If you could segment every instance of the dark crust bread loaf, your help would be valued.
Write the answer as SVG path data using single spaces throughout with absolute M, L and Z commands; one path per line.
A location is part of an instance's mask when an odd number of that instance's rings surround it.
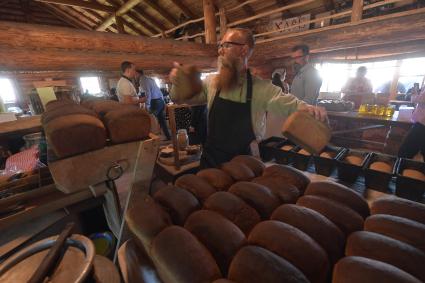
M 216 192 L 209 197 L 204 204 L 204 208 L 210 210 L 214 211 L 222 215 L 231 221 L 237 226 L 247 235 L 257 223 L 259 223 L 261 220 L 260 216 L 256 210 L 247 204 L 240 198 L 233 194 L 228 192 Z
M 238 252 L 235 256 L 230 265 L 228 278 L 233 281 L 247 283 L 258 283 L 262 282 L 273 283 L 305 283 L 310 282 L 303 273 L 285 259 L 263 248 L 255 246 L 246 246 L 241 249 Z
M 59 100 L 54 100 L 47 102 L 45 106 L 45 110 L 46 112 L 54 110 L 54 109 L 63 107 L 69 105 L 77 105 L 77 103 L 72 100 L 66 99 L 63 99 Z
M 180 176 L 175 182 L 175 186 L 186 190 L 190 192 L 202 203 L 211 195 L 216 192 L 215 188 L 202 178 L 193 174 L 187 174 Z
M 132 106 L 128 105 L 122 104 L 116 101 L 110 100 L 90 100 L 92 101 L 87 101 L 82 103 L 81 105 L 90 109 L 91 109 L 96 112 L 99 116 L 103 117 L 104 115 L 110 111 L 122 108 L 130 107 Z M 133 108 L 137 109 L 138 108 L 133 106 L 132 108 Z
M 234 181 L 230 175 L 222 170 L 214 168 L 207 168 L 209 169 L 204 169 L 198 172 L 196 175 L 204 179 L 217 190 L 220 191 L 227 190 L 234 182 Z
M 65 104 L 65 106 L 52 109 L 52 110 L 44 112 L 41 117 L 41 122 L 43 125 L 50 122 L 50 121 L 55 119 L 58 117 L 76 114 L 83 114 L 90 115 L 96 117 L 97 117 L 96 113 L 95 112 L 91 110 L 76 104 L 70 103 L 72 104 Z
M 151 257 L 161 278 L 164 283 L 189 283 L 210 282 L 223 277 L 219 269 L 210 252 L 197 240 L 195 236 L 182 227 L 176 226 L 170 226 L 157 235 L 153 242 L 151 252 Z
M 409 219 L 391 215 L 380 214 L 376 214 L 369 217 L 365 220 L 364 225 L 364 230 L 381 234 L 403 242 L 411 245 L 419 249 L 425 253 L 425 225 L 415 221 Z
M 353 232 L 357 231 L 362 230 L 363 226 L 363 218 L 356 212 L 350 208 L 344 205 L 329 199 L 317 196 L 307 195 L 309 196 L 304 196 L 298 199 L 297 204 L 298 205 L 312 209 L 322 214 L 331 221 L 347 236 Z
M 368 204 L 364 198 L 359 194 L 351 189 L 343 185 L 334 182 L 326 181 L 320 181 L 318 182 L 313 182 L 309 184 L 304 194 L 307 195 L 312 195 L 324 197 L 346 205 L 358 213 L 364 218 L 370 215 L 370 212 Z
M 280 200 L 283 203 L 295 203 L 300 195 L 300 192 L 295 185 L 285 183 L 282 177 L 276 176 L 261 176 L 252 180 L 252 182 L 265 186 L 271 190 Z
M 386 283 L 419 283 L 420 281 L 416 278 L 400 269 L 392 265 L 383 262 L 361 257 L 349 256 L 351 257 L 346 257 L 340 260 L 334 267 L 332 283 L 375 283 L 379 282 Z
M 240 155 L 235 157 L 230 161 L 235 162 L 236 162 L 244 164 L 247 166 L 254 172 L 255 176 L 260 176 L 262 175 L 265 168 L 265 167 L 264 163 L 260 160 L 252 156 L 248 155 Z
M 258 212 L 260 216 L 263 220 L 268 219 L 276 207 L 280 205 L 279 199 L 266 187 L 261 185 L 249 182 L 238 182 L 229 187 L 229 192 L 239 197 L 252 207 Z
M 272 215 L 270 219 L 284 222 L 297 228 L 305 233 L 315 240 L 327 253 L 331 263 L 334 263 L 343 256 L 345 243 L 345 236 L 338 227 L 327 218 L 318 212 L 308 208 L 292 204 L 284 204 L 277 208 Z
M 397 267 L 414 276 L 423 282 L 425 282 L 425 270 L 424 266 L 425 262 L 425 254 L 412 246 L 386 236 L 371 232 L 363 231 L 359 231 L 354 233 L 347 239 L 347 243 L 345 253 L 348 256 L 359 256 L 369 258 L 387 263 Z
M 372 203 L 371 208 L 371 214 L 387 214 L 402 217 L 416 221 L 425 224 L 425 205 L 420 203 L 396 197 L 390 196 L 392 197 L 384 197 L 376 200 Z
M 310 179 L 304 174 L 299 170 L 288 166 L 282 165 L 273 165 L 266 168 L 263 173 L 263 176 L 278 176 L 283 177 L 286 183 L 294 185 L 297 187 L 301 194 L 304 194 L 304 192 L 306 188 L 310 182 Z
M 246 165 L 242 163 L 232 162 L 226 162 L 222 164 L 221 163 L 220 169 L 224 171 L 230 175 L 235 181 L 248 181 L 252 180 L 255 176 L 253 171 Z
M 213 211 L 205 210 L 200 210 L 191 214 L 186 221 L 184 227 L 194 235 L 211 253 L 215 259 L 223 275 L 226 275 L 232 258 L 241 247 L 245 244 L 246 240 L 245 236 L 239 228 L 230 221 L 221 215 Z
M 300 270 L 312 282 L 325 282 L 329 268 L 328 256 L 321 246 L 309 236 L 300 230 L 288 224 L 279 221 L 269 220 L 257 224 L 251 232 L 248 238 L 248 244 L 260 246 L 284 258 Z

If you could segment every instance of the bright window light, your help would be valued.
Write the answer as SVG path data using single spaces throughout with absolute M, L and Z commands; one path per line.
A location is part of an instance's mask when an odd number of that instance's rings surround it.
M 88 92 L 89 94 L 96 95 L 101 93 L 101 91 L 98 77 L 80 77 L 80 80 L 84 94 L 86 92 Z
M 4 78 L 0 78 L 0 96 L 2 99 L 4 103 L 14 103 L 16 100 L 16 96 L 15 91 L 11 82 L 10 79 Z
M 218 72 L 209 72 L 205 73 L 201 73 L 201 80 L 204 80 L 207 76 L 215 74 L 218 74 Z

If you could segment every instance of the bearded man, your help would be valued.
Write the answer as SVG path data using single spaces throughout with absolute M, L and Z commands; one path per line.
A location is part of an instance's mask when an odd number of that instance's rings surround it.
M 183 73 L 180 65 L 176 63 L 170 74 L 170 79 L 173 84 L 171 91 L 172 100 L 193 104 L 208 103 L 208 129 L 207 138 L 201 158 L 201 168 L 216 167 L 225 162 L 231 160 L 234 156 L 251 153 L 250 144 L 255 140 L 260 141 L 265 133 L 266 112 L 270 112 L 278 115 L 287 116 L 298 110 L 307 111 L 313 115 L 317 120 L 325 121 L 327 117 L 325 109 L 309 105 L 290 94 L 284 94 L 280 88 L 273 85 L 271 81 L 252 76 L 248 67 L 248 60 L 252 54 L 255 44 L 252 32 L 246 29 L 237 28 L 227 30 L 218 46 L 218 74 L 210 76 L 203 81 L 201 92 L 182 95 L 189 89 L 198 89 L 200 88 L 183 86 L 182 81 L 190 85 L 191 79 L 182 80 Z

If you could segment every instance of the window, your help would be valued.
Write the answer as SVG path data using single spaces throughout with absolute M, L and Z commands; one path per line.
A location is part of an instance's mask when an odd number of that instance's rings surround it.
M 85 93 L 87 92 L 92 95 L 100 95 L 101 93 L 101 91 L 98 77 L 81 77 L 80 80 L 83 92 Z
M 11 80 L 6 78 L 0 78 L 0 96 L 2 99 L 4 103 L 14 103 L 16 100 L 16 96 L 15 91 L 12 84 Z

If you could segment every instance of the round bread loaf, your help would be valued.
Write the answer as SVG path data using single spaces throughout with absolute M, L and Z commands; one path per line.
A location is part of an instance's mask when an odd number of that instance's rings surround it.
M 304 149 L 302 149 L 298 151 L 298 153 L 306 156 L 310 156 L 312 154 Z
M 299 191 L 295 185 L 285 183 L 282 177 L 278 176 L 261 176 L 252 180 L 253 183 L 256 183 L 267 187 L 279 198 L 282 203 L 295 203 L 300 195 Z
M 320 154 L 320 157 L 331 159 L 333 159 L 335 157 L 335 153 L 333 152 L 325 152 L 327 151 L 323 152 Z
M 228 268 L 231 260 L 238 250 L 245 244 L 246 238 L 242 231 L 230 221 L 214 211 L 204 210 L 200 210 L 193 213 L 188 217 L 184 227 L 189 231 L 209 250 L 215 259 L 223 275 L 227 275 Z
M 200 205 L 196 198 L 189 192 L 172 186 L 166 186 L 155 193 L 154 198 L 158 203 L 165 207 L 171 217 L 173 223 L 179 225 L 183 225 L 189 215 L 194 211 L 200 208 Z
M 277 208 L 272 214 L 271 219 L 286 223 L 304 232 L 317 242 L 327 253 L 331 263 L 335 263 L 337 261 L 343 256 L 345 241 L 345 237 L 339 228 L 323 215 L 311 209 L 292 204 L 285 204 Z
M 231 221 L 237 226 L 247 235 L 252 229 L 255 225 L 261 221 L 260 215 L 258 214 L 256 210 L 247 204 L 240 198 L 231 193 L 227 192 L 216 192 L 207 199 L 204 204 L 204 208 L 210 210 L 217 212 Z
M 344 161 L 350 164 L 360 166 L 362 163 L 364 159 L 364 158 L 359 156 L 353 155 L 349 155 L 344 158 Z
M 54 110 L 54 109 L 64 107 L 62 106 L 75 105 L 73 104 L 78 105 L 73 100 L 67 99 L 62 99 L 60 100 L 53 100 L 46 103 L 45 107 L 45 111 L 48 112 Z
M 235 181 L 248 181 L 252 180 L 255 176 L 253 171 L 246 165 L 242 163 L 234 162 L 226 162 L 221 165 L 220 168 L 222 170 L 229 174 Z
M 214 168 L 207 168 L 209 169 L 204 169 L 198 172 L 196 175 L 204 179 L 205 180 L 217 190 L 220 191 L 227 190 L 234 182 L 234 181 L 230 175 L 222 170 Z
M 182 227 L 176 226 L 170 226 L 157 235 L 153 242 L 151 252 L 151 257 L 160 276 L 164 283 L 188 283 L 211 282 L 222 277 L 219 269 L 211 254 L 192 234 Z
M 229 187 L 229 192 L 239 197 L 256 210 L 259 214 L 262 219 L 268 219 L 275 208 L 280 205 L 279 199 L 266 187 L 261 185 L 249 182 L 238 182 Z
M 332 200 L 318 196 L 308 195 L 309 196 L 304 196 L 298 199 L 297 204 L 298 205 L 312 209 L 320 213 L 326 217 L 331 221 L 347 236 L 353 232 L 357 231 L 362 230 L 363 226 L 363 218 L 356 212 L 347 206 Z
M 374 201 L 371 206 L 371 214 L 385 214 L 397 216 L 402 217 L 419 222 L 425 225 L 425 205 L 420 203 L 396 197 L 392 196 L 380 198 Z
M 88 101 L 83 103 L 82 106 L 89 108 L 95 111 L 98 115 L 102 117 L 107 113 L 110 111 L 115 110 L 121 108 L 126 108 L 131 107 L 135 109 L 137 109 L 137 107 L 133 107 L 130 105 L 125 105 L 113 100 L 94 100 L 92 101 Z
M 65 104 L 65 106 L 52 109 L 52 110 L 44 112 L 41 117 L 41 122 L 43 125 L 50 122 L 51 121 L 58 117 L 76 114 L 84 114 L 96 117 L 97 116 L 95 112 L 91 110 L 81 106 L 77 104 L 72 103 L 70 104 Z
M 202 203 L 212 194 L 216 192 L 216 191 L 213 186 L 212 186 L 206 181 L 202 178 L 193 174 L 187 174 L 180 176 L 175 182 L 175 186 L 186 190 L 190 192 Z
M 364 225 L 364 230 L 381 234 L 403 242 L 411 245 L 419 249 L 425 253 L 425 225 L 415 221 L 409 219 L 391 215 L 380 214 L 376 214 L 369 217 L 365 220 Z
M 403 176 L 419 180 L 421 181 L 425 181 L 425 174 L 417 170 L 411 169 L 404 169 L 402 173 Z
M 345 252 L 346 256 L 360 256 L 384 262 L 392 265 L 401 269 L 417 278 L 423 282 L 425 282 L 425 271 L 424 267 L 425 259 L 425 254 L 412 246 L 386 236 L 371 232 L 363 231 L 359 231 L 352 234 L 348 237 Z
M 310 179 L 299 170 L 295 169 L 295 168 L 283 165 L 274 165 L 267 167 L 264 171 L 263 176 L 278 176 L 282 177 L 285 181 L 285 183 L 291 184 L 296 186 L 302 195 L 304 192 L 307 186 L 310 182 Z
M 235 157 L 230 161 L 235 162 L 236 162 L 244 164 L 247 166 L 254 172 L 255 176 L 260 176 L 263 172 L 265 167 L 264 163 L 260 160 L 252 156 L 248 155 L 240 155 Z
M 305 192 L 305 195 L 312 195 L 319 196 L 330 199 L 345 205 L 354 210 L 364 218 L 370 215 L 369 207 L 367 201 L 359 194 L 353 190 L 343 185 L 334 182 L 326 181 L 320 181 L 318 182 L 313 182 L 309 184 Z
M 305 283 L 309 282 L 305 275 L 290 263 L 281 257 L 263 248 L 255 246 L 246 246 L 241 249 L 238 252 L 235 256 L 230 265 L 228 278 L 236 282 L 251 283 L 258 283 L 262 282 L 273 283 Z
M 392 166 L 389 164 L 385 162 L 379 161 L 377 161 L 370 164 L 369 168 L 373 170 L 382 172 L 391 173 L 392 171 Z
M 361 257 L 349 256 L 351 257 L 346 257 L 340 260 L 334 267 L 332 283 L 375 283 L 379 282 L 392 283 L 419 283 L 420 281 L 411 275 L 392 265 L 379 261 Z
M 288 144 L 283 146 L 282 145 L 281 150 L 285 151 L 289 151 L 293 149 L 295 146 L 293 145 Z
M 301 271 L 312 282 L 325 282 L 329 268 L 329 264 L 327 254 L 320 245 L 309 236 L 300 230 L 288 224 L 278 221 L 270 220 L 258 223 L 251 232 L 248 238 L 248 243 L 254 245 L 260 246 L 277 254 L 287 260 Z

